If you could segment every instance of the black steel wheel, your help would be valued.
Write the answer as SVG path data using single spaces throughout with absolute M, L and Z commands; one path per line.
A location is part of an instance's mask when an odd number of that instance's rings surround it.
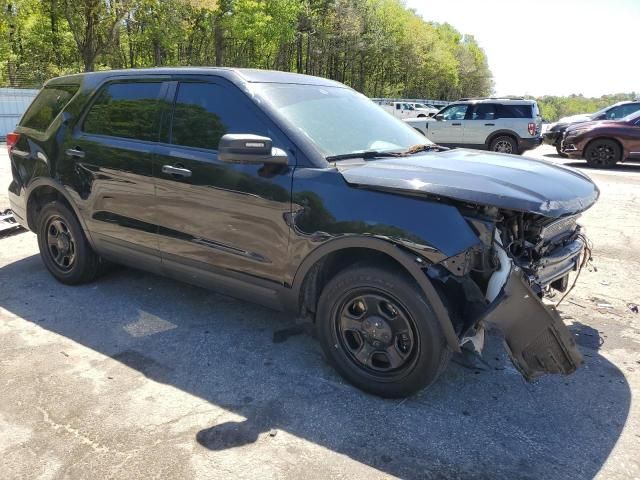
M 53 202 L 44 206 L 38 216 L 38 227 L 37 231 L 40 254 L 43 262 L 49 271 L 57 280 L 67 284 L 79 284 L 93 280 L 100 272 L 103 264 L 98 256 L 91 248 L 75 214 L 65 205 L 59 202 Z
M 490 146 L 490 150 L 496 152 L 508 154 L 518 154 L 518 146 L 516 141 L 513 137 L 504 135 L 503 136 L 499 136 L 492 140 Z
M 618 143 L 612 140 L 602 139 L 596 139 L 590 143 L 585 150 L 584 156 L 589 166 L 596 168 L 609 168 L 614 166 L 617 162 L 621 160 L 621 149 Z
M 319 339 L 327 358 L 343 377 L 358 387 L 368 392 L 385 397 L 401 397 L 409 395 L 433 383 L 447 364 L 449 353 L 443 334 L 429 304 L 407 273 L 389 267 L 357 265 L 345 269 L 330 280 L 321 293 L 316 320 Z
M 359 291 L 349 291 L 337 309 L 334 310 L 335 335 L 341 346 L 348 354 L 354 365 L 367 371 L 391 376 L 411 367 L 415 360 L 417 352 L 420 347 L 414 320 L 405 310 L 398 299 L 394 298 L 386 292 L 375 289 L 366 288 Z
M 48 252 L 50 257 L 60 271 L 69 271 L 73 266 L 75 258 L 75 240 L 65 221 L 61 217 L 53 215 L 48 219 L 45 227 Z

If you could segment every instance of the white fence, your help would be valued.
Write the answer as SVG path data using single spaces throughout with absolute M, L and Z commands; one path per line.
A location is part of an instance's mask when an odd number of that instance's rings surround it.
M 0 140 L 4 140 L 7 134 L 13 130 L 23 114 L 26 110 L 39 91 L 38 89 L 1 88 L 0 89 Z

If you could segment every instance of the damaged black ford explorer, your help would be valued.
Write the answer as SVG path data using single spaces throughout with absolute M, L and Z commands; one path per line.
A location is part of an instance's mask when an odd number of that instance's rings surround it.
M 600 191 L 588 177 L 567 167 L 511 155 L 439 147 L 350 88 L 326 79 L 279 72 L 215 68 L 179 68 L 103 72 L 68 76 L 49 80 L 7 140 L 13 177 L 9 190 L 11 206 L 19 222 L 36 233 L 43 263 L 55 278 L 67 285 L 93 281 L 111 261 L 176 278 L 310 319 L 328 361 L 349 381 L 363 390 L 386 397 L 406 396 L 435 382 L 451 355 L 469 341 L 480 350 L 488 326 L 502 332 L 506 349 L 516 368 L 529 380 L 547 373 L 570 374 L 582 363 L 581 355 L 557 312 L 541 300 L 551 289 L 566 291 L 585 259 L 586 240 L 577 222 L 579 214 L 594 204 Z

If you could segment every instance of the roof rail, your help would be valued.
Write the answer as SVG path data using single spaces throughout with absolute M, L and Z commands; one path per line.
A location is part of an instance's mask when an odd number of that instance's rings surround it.
M 458 101 L 482 100 L 527 100 L 523 97 L 509 96 L 500 96 L 496 97 L 476 97 L 460 98 Z

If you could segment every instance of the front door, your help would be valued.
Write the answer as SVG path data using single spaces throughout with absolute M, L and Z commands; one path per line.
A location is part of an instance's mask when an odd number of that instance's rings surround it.
M 457 104 L 448 107 L 441 111 L 442 117 L 441 119 L 429 123 L 429 127 L 427 133 L 429 139 L 438 144 L 447 144 L 454 145 L 464 143 L 464 133 L 465 119 L 469 105 L 467 104 Z
M 272 137 L 274 146 L 289 151 L 289 145 L 261 111 L 234 86 L 221 79 L 217 81 L 182 81 L 172 84 L 174 103 L 169 128 L 156 160 L 155 170 L 159 245 L 164 266 L 175 273 L 190 277 L 197 283 L 203 283 L 198 277 L 208 277 L 215 284 L 217 279 L 254 280 L 258 282 L 281 282 L 287 257 L 289 234 L 286 218 L 291 209 L 291 185 L 294 160 L 292 156 L 290 167 L 282 166 L 229 164 L 218 160 L 217 149 L 220 138 L 226 133 L 249 133 Z M 224 285 L 214 285 L 224 291 Z
M 152 269 L 159 268 L 160 264 L 156 241 L 154 180 L 153 175 L 153 161 L 159 133 L 161 104 L 168 84 L 157 79 L 136 79 L 110 82 L 103 86 L 97 94 L 88 111 L 65 141 L 61 154 L 74 158 L 75 162 L 62 162 L 74 168 L 76 172 L 60 172 L 61 176 L 68 175 L 69 181 L 74 182 L 73 194 L 80 197 L 74 199 L 100 253 L 125 258 L 133 251 L 146 268 Z

